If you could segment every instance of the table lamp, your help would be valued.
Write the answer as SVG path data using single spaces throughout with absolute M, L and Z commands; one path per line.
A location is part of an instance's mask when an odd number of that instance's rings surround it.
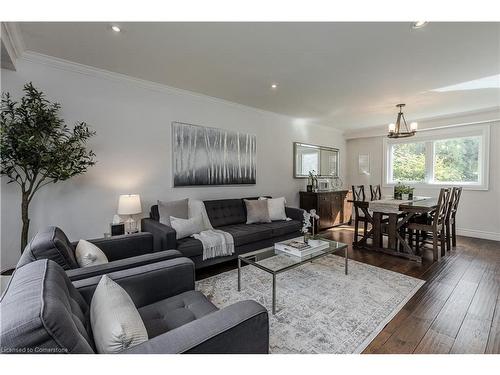
M 132 216 L 133 215 L 138 214 L 142 212 L 141 202 L 140 199 L 140 195 L 136 194 L 128 194 L 126 195 L 120 195 L 119 199 L 118 210 L 118 215 L 129 215 L 129 218 L 125 222 L 125 229 L 128 234 L 137 232 L 137 227 L 136 222 Z

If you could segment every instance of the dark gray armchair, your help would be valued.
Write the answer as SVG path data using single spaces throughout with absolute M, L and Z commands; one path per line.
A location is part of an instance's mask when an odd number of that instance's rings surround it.
M 45 259 L 53 260 L 65 270 L 71 280 L 77 280 L 143 265 L 182 256 L 180 252 L 176 250 L 154 251 L 153 235 L 147 232 L 90 240 L 103 251 L 108 259 L 109 263 L 80 268 L 75 257 L 76 242 L 71 243 L 63 231 L 59 227 L 51 226 L 38 232 L 26 247 L 16 267 L 19 268 L 36 260 Z
M 269 341 L 268 313 L 264 307 L 254 301 L 243 301 L 219 310 L 201 293 L 194 290 L 194 263 L 186 258 L 177 258 L 107 274 L 111 278 L 127 291 L 136 306 L 148 332 L 149 340 L 123 352 L 124 354 L 173 353 L 268 353 Z M 11 281 L 0 302 L 0 339 L 2 353 L 95 353 L 89 316 L 90 302 L 100 277 L 81 280 L 72 283 L 62 268 L 51 260 L 38 260 L 16 269 Z

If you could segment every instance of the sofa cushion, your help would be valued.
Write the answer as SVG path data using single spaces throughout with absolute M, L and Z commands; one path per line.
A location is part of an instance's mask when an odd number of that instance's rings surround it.
M 188 219 L 188 198 L 180 200 L 166 202 L 158 200 L 157 203 L 159 218 L 160 223 L 171 226 L 171 221 L 170 217 L 174 217 L 184 219 Z
M 239 246 L 250 243 L 273 237 L 272 231 L 273 230 L 266 225 L 273 223 L 269 223 L 263 224 L 260 223 L 256 224 L 238 224 L 221 227 L 218 229 L 225 231 L 229 233 L 233 236 L 235 246 Z
M 95 345 L 99 353 L 108 354 L 115 354 L 129 348 L 140 344 L 148 340 L 148 335 L 146 329 L 137 309 L 128 293 L 120 286 L 106 275 L 103 275 L 100 280 L 94 292 L 90 305 L 90 319 Z
M 297 236 L 299 236 L 302 225 L 301 221 L 295 220 L 291 220 L 287 221 L 275 221 L 271 223 L 261 224 L 272 231 L 272 236 L 275 237 L 282 236 L 291 233 L 297 232 Z
M 266 200 L 250 200 L 244 199 L 246 209 L 247 217 L 246 224 L 263 223 L 267 223 L 272 221 L 269 216 L 268 201 Z
M 42 259 L 48 259 L 52 260 L 61 266 L 64 270 L 79 268 L 79 267 L 74 254 L 74 249 L 66 235 L 60 228 L 54 226 L 50 226 L 37 233 L 26 247 L 16 267 L 21 267 L 28 263 Z
M 146 328 L 150 339 L 161 334 L 200 318 L 208 314 L 218 310 L 200 291 L 188 291 L 183 293 L 149 305 L 139 308 L 139 312 Z
M 191 237 L 186 237 L 188 238 L 184 238 L 177 241 L 177 250 L 181 252 L 183 256 L 190 257 L 201 255 L 203 252 L 203 247 L 202 242 L 198 240 Z
M 242 199 L 221 199 L 219 200 L 208 200 L 204 202 L 207 214 L 213 227 L 218 227 L 235 224 L 246 223 L 246 216 L 244 204 Z
M 14 273 L 11 281 L 1 300 L 0 342 L 4 351 L 13 350 L 34 350 L 38 353 L 94 353 L 94 346 L 90 327 L 89 306 L 73 285 L 62 268 L 50 260 L 38 260 L 25 265 L 17 269 Z
M 87 267 L 92 266 L 109 263 L 108 259 L 103 251 L 93 243 L 87 241 L 82 239 L 77 244 L 75 252 L 75 257 L 80 267 Z

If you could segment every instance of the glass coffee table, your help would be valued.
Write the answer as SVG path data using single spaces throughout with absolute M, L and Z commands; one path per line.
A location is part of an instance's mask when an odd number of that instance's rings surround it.
M 320 236 L 316 236 L 312 238 L 329 242 L 329 247 L 317 251 L 317 252 L 301 257 L 296 257 L 275 249 L 271 247 L 243 254 L 238 256 L 238 291 L 241 291 L 241 274 L 242 262 L 256 267 L 272 275 L 272 310 L 273 316 L 276 312 L 276 276 L 279 274 L 313 261 L 314 260 L 334 253 L 343 251 L 345 259 L 345 274 L 348 275 L 348 248 L 347 244 L 342 243 L 324 238 Z

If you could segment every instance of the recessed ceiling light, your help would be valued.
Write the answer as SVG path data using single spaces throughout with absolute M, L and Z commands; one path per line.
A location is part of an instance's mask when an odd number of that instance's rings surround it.
M 120 27 L 116 25 L 112 25 L 111 28 L 114 32 L 119 33 L 121 31 Z
M 412 28 L 415 29 L 419 29 L 425 27 L 428 23 L 428 21 L 417 21 L 412 24 Z
M 271 86 L 272 89 L 276 89 L 278 86 L 279 85 L 275 83 L 274 82 Z

